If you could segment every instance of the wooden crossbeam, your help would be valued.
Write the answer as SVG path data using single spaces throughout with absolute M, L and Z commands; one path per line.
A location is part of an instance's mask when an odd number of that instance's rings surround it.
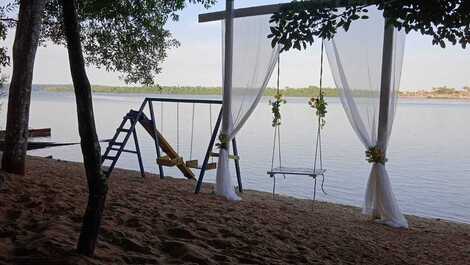
M 371 5 L 377 3 L 377 0 L 313 0 L 306 2 L 297 2 L 278 4 L 267 5 L 244 8 L 236 9 L 234 11 L 234 18 L 255 16 L 272 14 L 280 11 L 287 8 L 292 8 L 300 5 L 307 6 L 310 8 L 323 8 L 327 7 L 336 8 L 344 7 L 354 5 L 362 5 L 366 4 Z M 218 11 L 215 12 L 200 14 L 198 18 L 199 23 L 209 22 L 214 21 L 223 20 L 225 17 L 225 11 Z

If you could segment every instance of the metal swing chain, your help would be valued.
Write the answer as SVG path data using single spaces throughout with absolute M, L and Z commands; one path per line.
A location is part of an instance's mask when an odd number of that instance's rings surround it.
M 322 146 L 321 125 L 321 118 L 322 117 L 318 116 L 317 125 L 318 125 L 317 130 L 317 134 L 315 146 L 315 153 L 314 168 L 314 172 L 316 171 L 317 163 L 318 161 L 320 169 L 321 170 L 323 170 Z M 321 46 L 320 67 L 319 93 L 322 94 L 323 90 L 323 77 L 324 55 L 324 43 L 322 40 Z M 324 185 L 325 177 L 323 173 L 322 172 L 322 177 L 321 190 L 326 194 L 325 190 L 324 189 Z

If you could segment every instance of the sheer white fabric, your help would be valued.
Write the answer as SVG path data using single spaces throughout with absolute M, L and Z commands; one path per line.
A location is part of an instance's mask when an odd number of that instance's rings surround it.
M 380 97 L 382 73 L 382 67 L 384 36 L 384 19 L 381 12 L 372 8 L 369 12 L 369 19 L 352 23 L 351 27 L 347 32 L 339 31 L 331 41 L 325 41 L 328 59 L 335 82 L 340 94 L 342 103 L 347 116 L 354 130 L 366 148 L 375 146 L 381 141 L 385 151 L 391 131 L 396 105 L 401 74 L 405 35 L 403 31 L 394 31 L 391 82 L 388 116 L 388 122 L 385 128 L 378 128 L 379 124 Z M 389 177 L 384 165 L 379 163 L 373 163 L 367 185 L 363 213 L 370 215 L 377 220 L 393 227 L 408 227 L 408 223 L 400 210 L 392 189 Z M 382 134 L 384 139 L 378 139 L 379 130 L 386 131 Z
M 275 65 L 277 61 L 278 48 L 272 48 L 271 41 L 267 37 L 270 32 L 269 20 L 270 15 L 238 18 L 233 19 L 233 55 L 232 78 L 232 88 L 230 97 L 231 103 L 231 118 L 230 125 L 227 132 L 221 132 L 228 135 L 230 140 L 238 133 L 253 112 L 258 104 L 269 81 Z M 231 200 L 240 200 L 233 188 L 228 158 L 228 150 L 220 150 L 216 181 L 216 194 L 221 195 Z M 224 33 L 222 39 L 225 39 Z

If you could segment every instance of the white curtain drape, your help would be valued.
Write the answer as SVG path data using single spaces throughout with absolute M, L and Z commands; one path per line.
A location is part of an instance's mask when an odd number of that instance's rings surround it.
M 389 104 L 388 113 L 381 113 L 388 117 L 383 125 L 379 124 L 383 57 L 384 45 L 384 19 L 381 12 L 376 9 L 369 9 L 369 19 L 352 23 L 350 28 L 347 32 L 339 31 L 331 41 L 325 41 L 328 59 L 335 82 L 340 93 L 342 105 L 353 128 L 361 141 L 367 149 L 378 145 L 385 153 L 392 126 L 396 105 L 401 74 L 405 35 L 403 31 L 393 30 L 392 52 Z M 401 212 L 393 192 L 389 177 L 384 164 L 380 163 L 373 163 L 367 185 L 363 213 L 370 215 L 375 219 L 393 227 L 408 227 L 407 221 Z
M 278 57 L 279 48 L 272 48 L 271 41 L 267 37 L 270 32 L 269 20 L 270 15 L 260 16 L 236 18 L 233 21 L 233 53 L 232 76 L 232 89 L 230 94 L 231 102 L 231 120 L 226 132 L 221 132 L 228 136 L 228 140 L 232 140 L 243 126 L 257 106 L 269 81 Z M 223 196 L 230 200 L 240 200 L 235 192 L 232 183 L 228 157 L 230 146 L 229 149 L 220 149 L 216 181 L 216 194 Z M 224 30 L 222 38 L 224 41 Z

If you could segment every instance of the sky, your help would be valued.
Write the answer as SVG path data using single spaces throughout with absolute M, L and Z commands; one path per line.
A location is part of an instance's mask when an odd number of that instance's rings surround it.
M 178 86 L 221 86 L 221 22 L 197 23 L 197 16 L 201 13 L 223 10 L 225 1 L 220 0 L 218 4 L 208 10 L 198 5 L 188 5 L 186 9 L 180 12 L 180 20 L 176 22 L 169 22 L 167 27 L 180 42 L 181 46 L 168 51 L 168 57 L 162 65 L 162 73 L 154 78 L 159 85 Z M 465 86 L 470 86 L 470 49 L 465 50 L 458 46 L 449 46 L 445 49 L 432 45 L 429 37 L 414 33 L 407 36 L 401 84 L 401 90 L 430 89 L 437 86 L 446 86 L 458 88 Z M 281 75 L 281 87 L 304 87 L 310 85 L 318 85 L 319 75 L 320 49 L 318 43 L 304 51 L 291 51 L 282 54 Z M 66 51 L 65 47 L 49 44 L 45 47 L 38 47 L 35 65 L 33 83 L 38 84 L 70 84 L 71 80 Z M 126 85 L 119 77 L 119 73 L 107 72 L 90 65 L 87 70 L 91 83 L 99 85 Z M 290 1 L 256 0 L 235 0 L 235 8 L 285 2 Z M 327 65 L 324 80 L 326 86 L 335 86 Z M 15 32 L 10 31 L 6 40 L 6 47 L 12 47 Z M 7 68 L 6 73 L 11 77 L 11 68 Z M 274 74 L 270 84 L 274 86 Z

